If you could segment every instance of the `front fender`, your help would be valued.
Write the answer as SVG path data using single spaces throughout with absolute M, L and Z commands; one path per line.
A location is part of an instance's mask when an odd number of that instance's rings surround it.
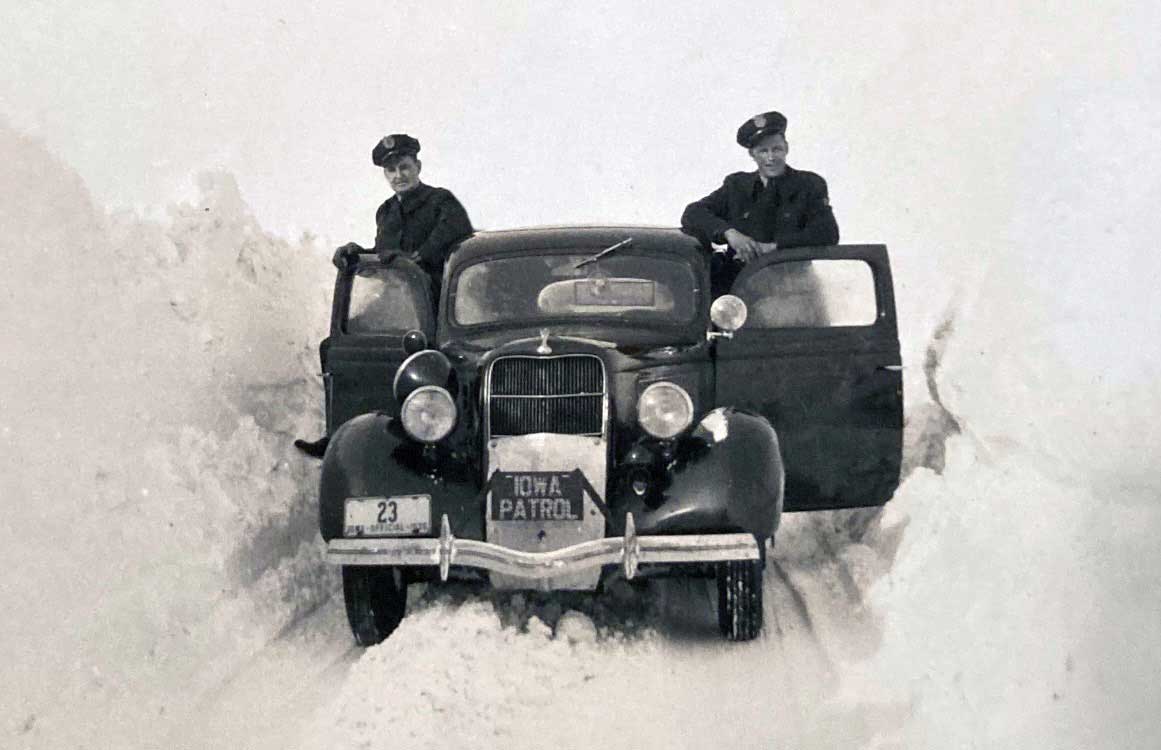
M 759 415 L 727 408 L 717 408 L 706 415 L 692 433 L 678 442 L 671 466 L 665 469 L 658 495 L 647 505 L 644 499 L 636 497 L 626 486 L 618 485 L 618 505 L 633 513 L 640 534 L 673 534 L 745 531 L 759 538 L 772 537 L 778 527 L 783 506 L 784 470 L 776 432 L 767 420 Z
M 462 538 L 483 539 L 483 513 L 476 472 L 472 472 L 466 460 L 445 447 L 437 446 L 425 453 L 422 446 L 406 436 L 396 419 L 380 412 L 363 414 L 347 421 L 331 437 L 322 465 L 319 498 L 320 533 L 325 541 L 342 537 L 345 500 L 351 497 L 427 494 L 431 496 L 433 535 L 438 533 L 438 519 L 447 514 L 455 534 Z

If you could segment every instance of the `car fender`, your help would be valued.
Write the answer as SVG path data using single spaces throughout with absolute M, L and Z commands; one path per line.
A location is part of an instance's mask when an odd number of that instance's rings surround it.
M 709 412 L 688 436 L 678 442 L 672 463 L 667 469 L 658 497 L 649 506 L 624 486 L 618 488 L 620 505 L 633 513 L 638 534 L 708 533 L 741 530 L 762 538 L 772 537 L 778 526 L 783 505 L 784 471 L 776 431 L 763 416 L 722 406 Z
M 422 445 L 407 437 L 397 419 L 382 412 L 360 414 L 344 423 L 330 439 L 321 470 L 319 504 L 320 533 L 325 541 L 342 537 L 345 502 L 348 498 L 428 495 L 431 499 L 433 533 L 437 533 L 441 516 L 446 513 L 457 537 L 483 539 L 483 515 L 478 484 L 466 461 L 441 445 L 425 451 Z

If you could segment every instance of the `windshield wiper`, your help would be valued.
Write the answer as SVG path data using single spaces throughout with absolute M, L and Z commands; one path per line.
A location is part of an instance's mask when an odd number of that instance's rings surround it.
M 573 269 L 578 269 L 588 264 L 596 261 L 624 247 L 630 246 L 633 242 L 633 238 L 629 237 L 599 252 L 592 256 L 577 263 Z

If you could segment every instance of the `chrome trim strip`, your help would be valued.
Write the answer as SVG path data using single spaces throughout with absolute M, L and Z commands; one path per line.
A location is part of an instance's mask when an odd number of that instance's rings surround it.
M 551 337 L 558 340 L 579 342 L 598 346 L 607 349 L 617 349 L 617 344 L 609 341 L 576 336 L 558 334 L 552 333 Z M 540 341 L 540 336 L 515 339 L 505 342 L 507 344 L 517 344 Z
M 396 370 L 392 383 L 392 391 L 393 395 L 398 394 L 398 382 L 401 375 L 409 364 L 418 357 L 432 350 L 425 349 L 413 353 L 406 357 Z
M 333 539 L 327 546 L 326 558 L 329 563 L 346 565 L 439 566 L 441 579 L 446 581 L 451 565 L 473 567 L 526 579 L 539 580 L 590 570 L 608 565 L 620 564 L 627 579 L 634 578 L 640 564 L 659 563 L 707 563 L 737 560 L 757 560 L 762 558 L 755 536 L 743 533 L 657 536 L 637 536 L 631 513 L 626 515 L 626 535 L 595 540 L 544 553 L 523 552 L 482 541 L 454 538 L 446 514 L 441 519 L 440 538 Z

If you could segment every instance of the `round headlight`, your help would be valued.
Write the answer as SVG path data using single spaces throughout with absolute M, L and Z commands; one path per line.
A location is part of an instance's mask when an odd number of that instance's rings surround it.
M 723 331 L 732 332 L 736 331 L 744 325 L 747 317 L 747 306 L 741 298 L 727 293 L 715 299 L 711 306 L 710 315 L 712 323 Z
M 639 424 L 652 436 L 664 439 L 672 438 L 687 428 L 693 421 L 693 402 L 685 390 L 671 382 L 661 381 L 650 385 L 642 392 L 637 405 L 637 413 Z
M 457 415 L 456 406 L 449 392 L 444 388 L 429 385 L 420 387 L 409 394 L 402 404 L 400 416 L 405 431 L 416 440 L 427 443 L 434 443 L 446 437 L 454 427 Z

